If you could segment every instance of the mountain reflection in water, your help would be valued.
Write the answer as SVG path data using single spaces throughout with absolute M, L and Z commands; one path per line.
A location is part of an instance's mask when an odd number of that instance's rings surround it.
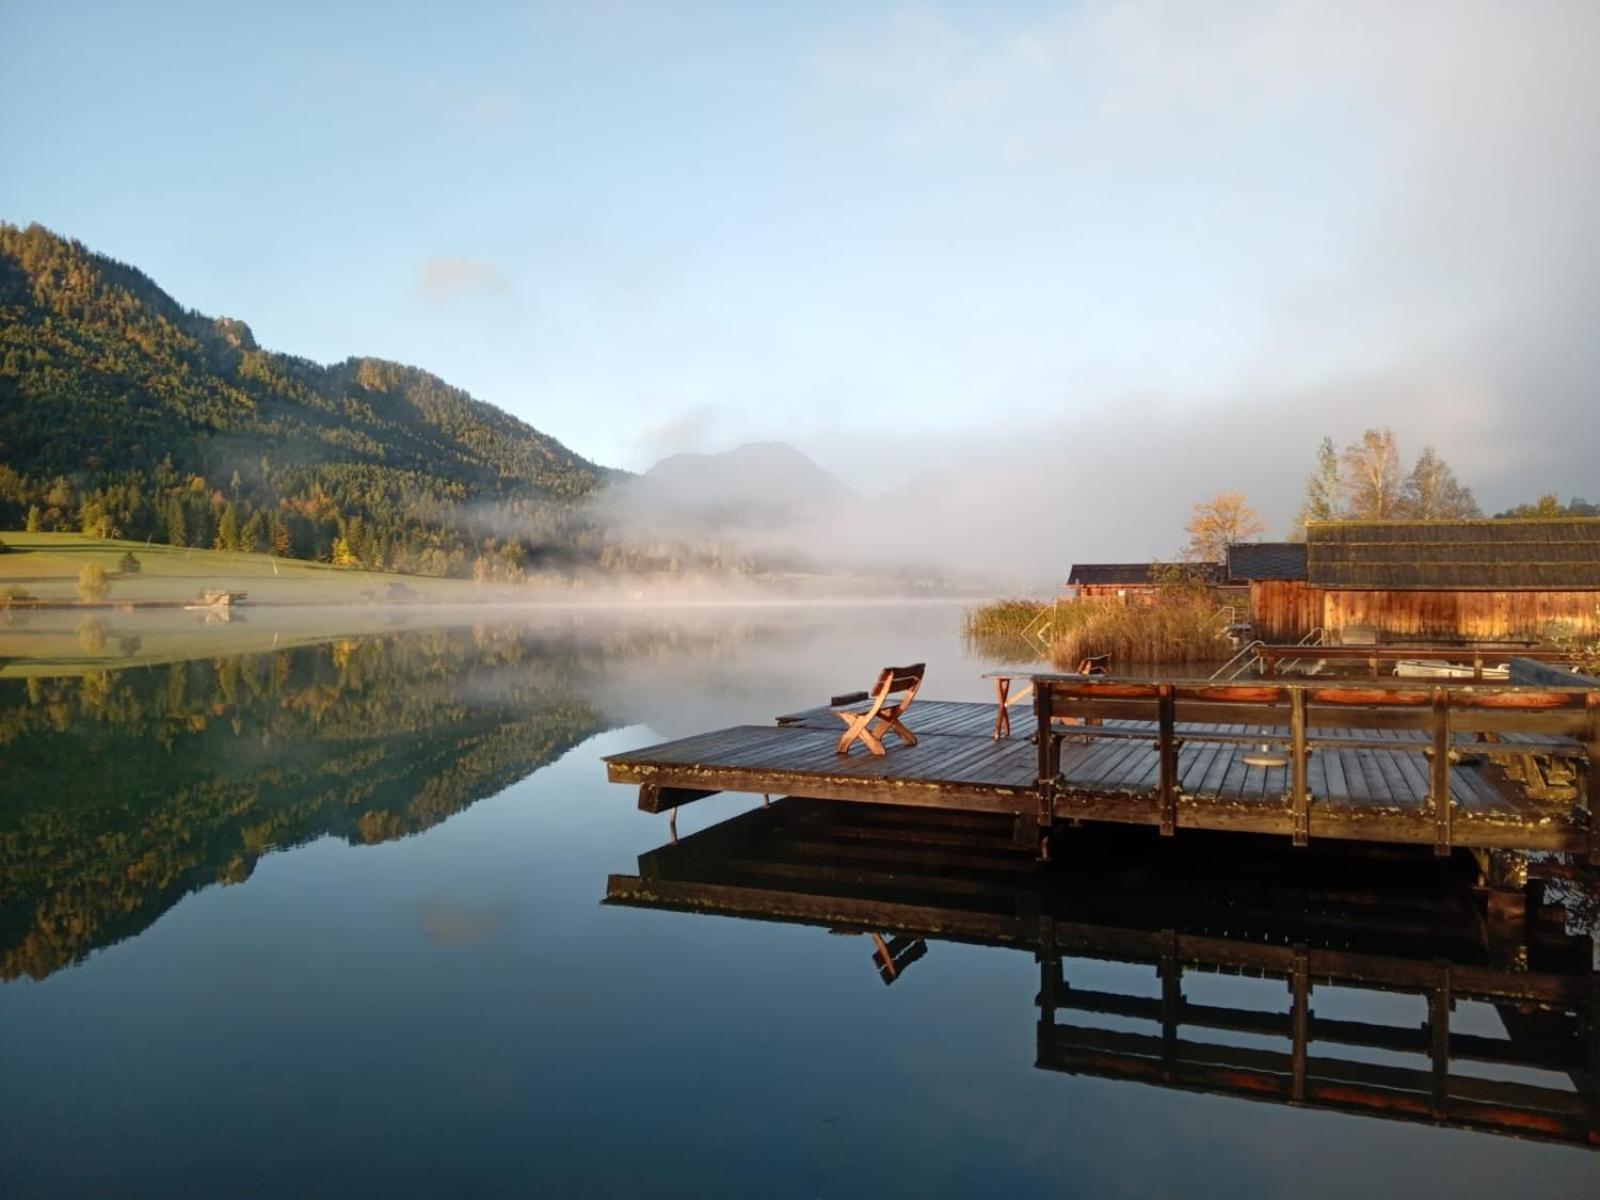
M 1040 963 L 1036 1066 L 1044 1069 L 1600 1147 L 1600 982 L 1591 931 L 1571 913 L 1548 907 L 1531 927 L 1486 924 L 1459 863 L 1392 851 L 1358 857 L 1335 847 L 1302 849 L 1199 834 L 1167 841 L 1144 831 L 1083 830 L 1064 840 L 1055 862 L 1042 868 L 1011 846 L 1009 824 L 984 817 L 788 798 L 641 855 L 637 874 L 610 877 L 607 903 L 810 925 L 868 937 L 870 965 L 886 983 L 900 983 L 938 940 L 1026 950 Z M 1121 966 L 1115 987 L 1079 978 L 1090 963 Z

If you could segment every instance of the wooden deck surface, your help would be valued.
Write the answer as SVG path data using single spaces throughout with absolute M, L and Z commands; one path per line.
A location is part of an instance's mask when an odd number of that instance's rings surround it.
M 833 750 L 842 726 L 826 707 L 784 715 L 775 726 L 735 726 L 607 758 L 611 781 L 708 792 L 794 793 L 822 798 L 1037 815 L 1037 750 L 1031 741 L 1035 716 L 1026 706 L 1013 706 L 1011 738 L 993 739 L 995 707 L 986 703 L 919 701 L 906 718 L 919 743 L 907 748 L 890 736 L 888 755 L 874 758 L 861 749 L 842 757 Z M 1308 762 L 1312 836 L 1421 843 L 1433 840 L 1429 796 L 1430 768 L 1424 741 L 1409 731 L 1360 731 L 1357 747 L 1337 745 L 1345 731 L 1333 731 Z M 1259 726 L 1179 724 L 1184 743 L 1178 753 L 1178 827 L 1289 833 L 1288 767 L 1255 767 L 1244 762 L 1259 734 L 1282 734 Z M 1113 721 L 1084 729 L 1081 738 L 1065 726 L 1053 818 L 1156 824 L 1159 763 L 1148 723 Z M 1475 759 L 1450 766 L 1454 845 L 1509 849 L 1583 850 L 1586 836 L 1569 801 L 1539 800 L 1508 780 L 1494 763 Z M 1473 742 L 1472 751 L 1493 751 L 1493 745 Z

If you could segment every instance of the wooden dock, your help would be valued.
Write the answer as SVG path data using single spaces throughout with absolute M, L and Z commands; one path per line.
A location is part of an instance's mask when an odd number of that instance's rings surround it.
M 1600 974 L 1592 935 L 1570 936 L 1546 919 L 1532 926 L 1487 922 L 1473 897 L 1467 864 L 1414 849 L 1319 845 L 1306 848 L 1210 832 L 1172 842 L 1140 830 L 1106 826 L 1066 840 L 1050 865 L 1013 846 L 1008 822 L 992 815 L 787 798 L 640 856 L 637 874 L 611 876 L 606 903 L 806 925 L 868 939 L 871 967 L 886 984 L 915 987 L 916 963 L 946 941 L 1021 950 L 1038 961 L 1037 1068 L 1234 1097 L 1600 1147 Z M 1218 974 L 1260 981 L 1255 1005 L 1208 1002 L 1200 977 Z M 1506 1036 L 1460 1027 L 1453 1008 L 1461 1001 L 1478 1001 L 1497 1012 Z M 1386 1020 L 1395 994 L 1418 997 L 1424 1020 Z M 1317 1012 L 1316 991 L 1330 985 L 1341 998 L 1338 1015 Z M 1378 992 L 1392 1002 L 1352 1012 L 1349 997 Z M 1095 961 L 1133 966 L 1133 974 L 1095 977 Z
M 1600 791 L 1600 693 L 1579 688 L 1447 686 L 1426 682 L 1315 681 L 1226 684 L 1037 675 L 1032 708 L 1015 712 L 1010 737 L 996 738 L 994 705 L 919 700 L 905 718 L 918 744 L 891 746 L 885 757 L 834 753 L 841 724 L 827 706 L 780 716 L 775 724 L 732 727 L 606 758 L 610 780 L 640 786 L 640 808 L 657 813 L 723 791 L 1009 815 L 1016 844 L 1048 851 L 1047 834 L 1065 824 L 1104 822 L 1157 826 L 1165 835 L 1192 829 L 1281 835 L 1300 845 L 1324 839 L 1430 845 L 1443 856 L 1458 847 L 1481 851 L 1565 851 L 1600 860 L 1590 809 Z

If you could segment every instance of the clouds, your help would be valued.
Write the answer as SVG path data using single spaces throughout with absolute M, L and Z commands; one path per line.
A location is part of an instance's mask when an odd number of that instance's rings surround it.
M 426 302 L 443 305 L 463 297 L 500 295 L 510 292 L 510 284 L 496 267 L 482 260 L 466 257 L 437 257 L 425 261 L 418 269 L 416 283 L 417 292 Z
M 1221 475 L 1288 504 L 1319 433 L 1347 440 L 1367 424 L 1391 424 L 1413 445 L 1435 441 L 1494 505 L 1549 489 L 1590 490 L 1600 418 L 1592 401 L 1600 360 L 1588 315 L 1600 302 L 1600 246 L 1590 229 L 1600 198 L 1600 144 L 1589 116 L 1600 109 L 1600 79 L 1587 62 L 1600 37 L 1600 6 L 1578 0 L 1524 8 L 1488 2 L 1238 4 L 1122 3 L 1101 0 L 1017 21 L 911 10 L 864 21 L 821 42 L 811 61 L 820 77 L 857 98 L 884 154 L 909 163 L 954 162 L 1004 181 L 995 191 L 1048 198 L 1057 223 L 1024 228 L 1028 206 L 986 196 L 983 204 L 1033 240 L 1037 253 L 1066 262 L 1052 305 L 1088 335 L 1105 368 L 1085 378 L 1086 356 L 1060 343 L 1041 365 L 1032 397 L 1044 427 L 1108 438 L 1141 442 L 1158 491 L 1173 487 L 1197 443 L 1167 436 L 1177 426 L 1235 430 L 1239 449 L 1213 445 Z M 1120 428 L 1094 417 L 1107 404 L 1126 415 L 1151 411 L 1151 402 L 1182 420 Z M 1147 535 L 1123 509 L 1105 515 L 1132 539 Z M 1263 459 L 1243 454 L 1244 442 L 1282 445 Z M 1191 497 L 1166 497 L 1175 514 Z

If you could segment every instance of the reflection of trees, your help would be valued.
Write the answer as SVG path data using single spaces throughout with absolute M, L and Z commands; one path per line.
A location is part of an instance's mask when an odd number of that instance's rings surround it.
M 593 647 L 530 640 L 521 631 L 477 629 L 386 636 L 280 652 L 54 680 L 0 681 L 0 979 L 47 975 L 145 927 L 184 895 L 212 883 L 247 879 L 261 854 L 329 834 L 363 844 L 420 832 L 511 784 L 606 726 L 608 720 L 587 700 L 605 657 Z

